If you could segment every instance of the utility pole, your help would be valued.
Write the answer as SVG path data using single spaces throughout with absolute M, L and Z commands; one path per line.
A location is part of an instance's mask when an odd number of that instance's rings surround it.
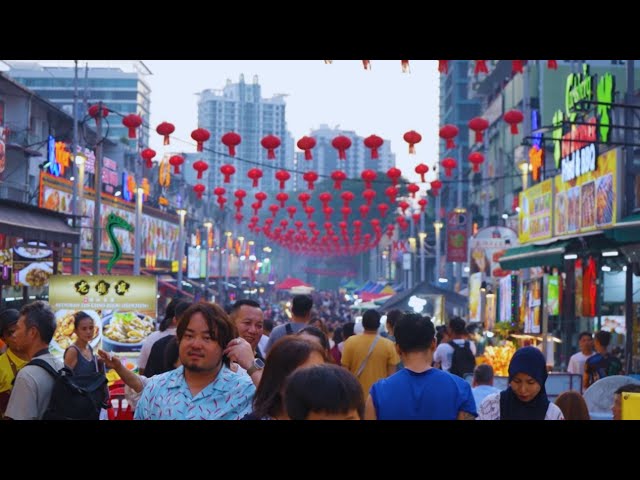
M 96 136 L 97 140 L 95 153 L 95 173 L 94 186 L 95 192 L 93 236 L 93 269 L 94 275 L 100 275 L 100 262 L 101 240 L 102 236 L 101 231 L 101 204 L 102 182 L 103 143 L 102 132 L 102 124 L 103 104 L 100 100 L 98 104 L 98 113 L 96 117 Z
M 75 65 L 74 74 L 73 118 L 73 135 L 72 139 L 71 152 L 73 164 L 73 175 L 76 180 L 74 184 L 74 193 L 72 201 L 72 212 L 74 216 L 74 226 L 78 227 L 78 221 L 81 229 L 82 225 L 82 220 L 77 217 L 82 214 L 82 206 L 80 203 L 80 194 L 83 190 L 84 186 L 83 179 L 79 175 L 79 166 L 76 161 L 77 152 L 78 136 L 77 108 L 78 98 L 78 60 L 74 60 Z M 81 251 L 81 245 L 79 241 L 73 244 L 72 249 L 72 271 L 73 275 L 80 275 Z
M 136 209 L 134 235 L 134 265 L 133 272 L 136 276 L 140 274 L 142 231 L 142 215 L 144 191 L 141 185 L 142 183 L 142 177 L 140 172 L 139 143 L 140 130 L 136 136 L 136 139 L 134 145 L 134 168 L 136 184 Z
M 627 89 L 625 101 L 628 107 L 624 109 L 625 131 L 625 163 L 626 169 L 625 181 L 626 203 L 625 212 L 627 216 L 631 215 L 635 206 L 635 184 L 633 142 L 633 110 L 631 106 L 633 103 L 633 96 L 635 79 L 634 60 L 627 60 L 626 65 L 626 73 Z M 625 289 L 625 322 L 626 328 L 625 351 L 625 373 L 631 373 L 632 369 L 633 331 L 633 307 L 633 269 L 631 264 L 627 265 Z
M 179 216 L 179 228 L 178 251 L 177 253 L 178 261 L 177 284 L 178 292 L 182 292 L 183 272 L 184 247 L 185 245 L 184 235 L 185 227 L 185 216 L 187 212 L 184 208 L 179 208 L 177 212 Z

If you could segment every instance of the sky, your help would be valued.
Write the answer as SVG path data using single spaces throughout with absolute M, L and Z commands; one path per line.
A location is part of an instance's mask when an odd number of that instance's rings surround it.
M 391 147 L 396 156 L 397 165 L 408 179 L 418 180 L 413 168 L 421 161 L 432 165 L 436 159 L 438 144 L 438 112 L 439 84 L 436 60 L 410 60 L 410 73 L 402 73 L 400 60 L 371 60 L 371 70 L 364 70 L 362 60 L 336 60 L 330 65 L 321 60 L 219 60 L 143 60 L 152 73 L 147 79 L 151 92 L 151 114 L 150 123 L 154 130 L 160 122 L 169 121 L 176 126 L 175 137 L 191 141 L 190 134 L 197 126 L 197 93 L 207 89 L 222 89 L 229 78 L 235 84 L 244 73 L 245 82 L 252 83 L 254 75 L 258 76 L 263 98 L 270 98 L 275 94 L 286 94 L 286 119 L 288 129 L 297 140 L 322 124 L 353 131 L 364 137 L 374 134 L 391 141 Z M 403 134 L 414 129 L 424 138 L 416 147 L 416 155 L 410 155 Z M 163 148 L 160 135 L 151 133 L 151 147 L 160 152 Z M 180 149 L 195 151 L 195 145 L 191 148 L 180 142 Z

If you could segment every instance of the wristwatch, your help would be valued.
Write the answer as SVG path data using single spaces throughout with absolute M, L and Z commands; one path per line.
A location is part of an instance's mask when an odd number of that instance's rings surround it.
M 258 358 L 254 359 L 253 363 L 247 370 L 247 374 L 250 376 L 257 371 L 263 369 L 265 365 L 263 361 L 261 359 Z

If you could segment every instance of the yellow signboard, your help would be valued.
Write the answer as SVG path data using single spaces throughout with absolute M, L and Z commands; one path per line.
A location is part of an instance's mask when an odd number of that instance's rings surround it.
M 518 216 L 519 224 L 518 232 L 519 236 L 519 240 L 521 244 L 533 241 L 548 239 L 552 237 L 552 215 L 553 209 L 552 180 L 548 179 L 520 193 L 519 201 L 520 211 Z
M 611 227 L 616 223 L 618 214 L 618 163 L 619 149 L 614 149 L 598 156 L 595 170 L 583 174 L 567 182 L 560 174 L 554 178 L 555 188 L 555 207 L 554 236 L 560 236 L 569 234 L 582 233 Z

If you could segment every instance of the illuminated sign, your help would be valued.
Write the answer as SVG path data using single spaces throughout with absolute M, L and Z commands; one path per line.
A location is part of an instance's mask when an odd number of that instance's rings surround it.
M 132 201 L 133 195 L 132 197 L 132 192 L 127 188 L 128 184 L 129 176 L 127 172 L 123 172 L 122 175 L 122 186 L 123 184 L 122 193 L 122 198 L 126 201 Z
M 49 171 L 52 175 L 59 176 L 60 174 L 58 165 L 56 161 L 55 154 L 55 139 L 53 136 L 49 136 L 47 140 L 47 163 Z
M 540 171 L 544 164 L 544 150 L 542 147 L 542 133 L 533 133 L 532 147 L 528 153 L 529 163 L 531 167 L 532 177 L 534 181 L 538 181 L 540 178 Z M 538 110 L 532 110 L 531 122 L 532 128 L 534 132 L 540 128 L 540 115 Z

